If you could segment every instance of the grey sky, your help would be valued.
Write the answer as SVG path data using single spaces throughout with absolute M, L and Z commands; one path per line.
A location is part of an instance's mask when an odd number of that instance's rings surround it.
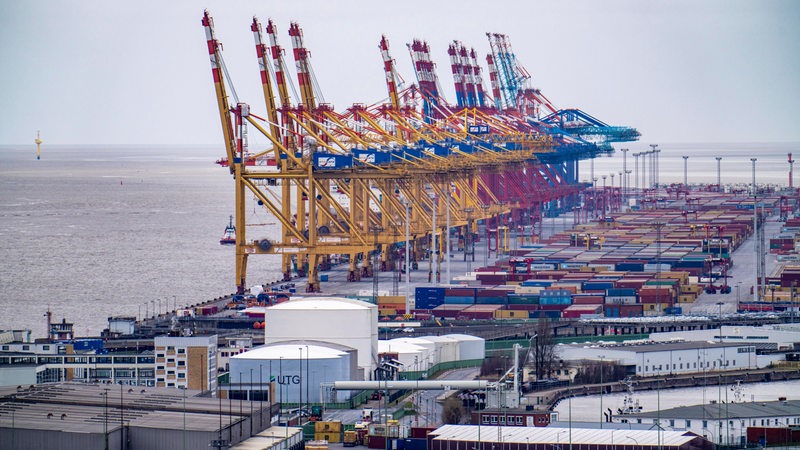
M 757 142 L 800 141 L 800 127 L 796 126 L 800 97 L 800 2 L 791 0 L 647 1 L 642 0 L 522 1 L 517 0 L 440 2 L 429 1 L 190 1 L 186 0 L 123 2 L 82 0 L 64 1 L 0 1 L 0 106 L 0 144 L 30 144 L 39 128 L 48 144 L 218 144 L 222 141 L 201 19 L 204 6 L 211 11 L 240 100 L 250 103 L 257 114 L 264 110 L 249 23 L 253 15 L 277 22 L 282 46 L 290 51 L 289 21 L 299 21 L 324 98 L 340 112 L 353 103 L 373 103 L 387 96 L 378 44 L 381 34 L 386 34 L 401 74 L 408 84 L 415 81 L 405 44 L 416 37 L 428 40 L 448 102 L 455 103 L 446 45 L 455 38 L 484 56 L 488 49 L 485 31 L 509 34 L 518 60 L 532 73 L 535 84 L 559 107 L 578 107 L 608 123 L 638 127 L 646 142 Z M 291 51 L 287 55 L 294 79 Z M 478 58 L 486 72 L 485 57 Z

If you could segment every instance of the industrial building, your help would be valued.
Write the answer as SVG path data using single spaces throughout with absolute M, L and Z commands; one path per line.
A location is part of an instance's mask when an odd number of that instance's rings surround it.
M 688 342 L 652 343 L 641 343 L 632 340 L 630 344 L 600 345 L 559 345 L 557 349 L 560 359 L 569 362 L 592 360 L 604 363 L 626 366 L 628 374 L 642 377 L 677 374 L 702 373 L 712 371 L 754 369 L 759 367 L 754 345 L 741 343 Z
M 658 424 L 667 430 L 692 432 L 705 437 L 720 445 L 729 445 L 742 446 L 746 445 L 747 427 L 800 427 L 800 400 L 782 400 L 767 402 L 727 402 L 727 387 L 722 385 L 719 399 L 709 404 L 686 406 L 650 412 L 613 416 L 615 422 L 629 422 L 645 424 Z
M 172 387 L 205 390 L 215 393 L 217 385 L 217 335 L 209 336 L 176 337 L 168 336 L 157 336 L 154 340 L 156 359 L 156 387 Z
M 649 339 L 658 342 L 666 342 L 681 339 L 687 341 L 713 341 L 731 343 L 743 343 L 754 345 L 758 352 L 765 352 L 788 351 L 800 349 L 800 324 L 781 324 L 783 325 L 749 326 L 731 326 L 723 325 L 715 329 L 693 330 L 674 332 L 662 332 L 649 334 Z
M 208 448 L 212 441 L 225 441 L 230 444 L 235 444 L 259 433 L 270 425 L 270 404 L 266 402 L 252 402 L 199 397 L 200 391 L 169 388 L 146 388 L 97 383 L 50 383 L 37 385 L 0 388 L 0 441 L 17 450 L 56 448 L 63 450 L 82 450 L 97 448 L 137 450 L 172 450 L 178 448 Z
M 403 372 L 413 371 L 412 372 L 428 370 L 434 366 L 458 361 L 466 363 L 473 361 L 482 361 L 485 357 L 485 340 L 474 336 L 459 334 L 450 334 L 439 336 L 425 336 L 413 338 L 398 338 L 387 340 L 383 340 L 378 343 L 380 354 L 391 358 L 399 364 L 398 371 Z
M 557 449 L 588 450 L 616 450 L 650 448 L 690 450 L 710 450 L 714 448 L 713 444 L 704 438 L 690 432 L 674 431 L 574 428 L 505 426 L 445 425 L 429 433 L 428 438 L 428 450 L 488 450 L 499 448 L 510 450 L 550 450 Z

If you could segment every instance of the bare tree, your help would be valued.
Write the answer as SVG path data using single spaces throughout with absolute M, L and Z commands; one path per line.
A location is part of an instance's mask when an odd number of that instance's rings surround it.
M 530 345 L 526 361 L 526 365 L 532 365 L 534 370 L 535 381 L 551 377 L 558 363 L 558 358 L 555 339 L 553 333 L 553 325 L 550 319 L 546 318 L 539 318 L 537 324 L 535 333 L 530 340 Z
M 442 405 L 442 422 L 445 424 L 460 424 L 465 416 L 465 410 L 460 399 L 453 397 L 448 397 Z
M 490 356 L 485 358 L 481 366 L 480 371 L 480 376 L 496 376 L 500 374 L 507 369 L 505 365 L 505 361 L 502 357 L 494 356 Z
M 622 380 L 627 376 L 625 367 L 615 363 L 607 361 L 601 362 L 593 361 L 585 364 L 579 369 L 575 376 L 575 384 L 597 384 L 602 381 L 605 383 Z

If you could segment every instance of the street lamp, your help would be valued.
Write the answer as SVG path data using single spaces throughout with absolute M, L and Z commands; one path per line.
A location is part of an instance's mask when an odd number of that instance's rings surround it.
M 634 438 L 630 436 L 626 435 L 624 437 L 633 441 L 637 446 L 640 445 L 638 441 Z
M 406 275 L 405 284 L 406 297 L 405 302 L 405 314 L 410 314 L 410 238 L 410 223 L 409 216 L 412 202 L 408 202 L 408 200 L 404 200 L 405 214 L 405 277 Z
M 686 155 L 682 156 L 682 157 L 684 161 L 684 179 L 683 181 L 684 187 L 688 186 L 688 160 L 689 156 Z
M 108 395 L 109 389 L 104 387 L 104 392 L 99 393 L 104 399 L 104 428 L 103 426 L 104 432 L 104 449 L 107 450 L 109 449 L 108 432 Z
M 604 420 L 603 419 L 603 383 L 604 361 L 604 355 L 599 355 L 600 363 L 600 429 L 602 429 Z

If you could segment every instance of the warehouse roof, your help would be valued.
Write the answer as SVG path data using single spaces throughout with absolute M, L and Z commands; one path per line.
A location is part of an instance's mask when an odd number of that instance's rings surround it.
M 695 439 L 704 439 L 692 432 L 668 431 L 661 431 L 659 436 L 658 430 L 629 430 L 607 429 L 539 427 L 524 427 L 506 426 L 502 427 L 490 426 L 460 425 L 445 425 L 430 433 L 434 440 L 480 442 L 485 444 L 500 443 L 537 444 L 577 444 L 612 445 L 620 447 L 631 446 L 641 447 L 646 446 L 679 447 Z
M 622 343 L 611 345 L 604 345 L 564 344 L 577 348 L 581 348 L 603 350 L 611 350 L 628 351 L 637 353 L 658 352 L 700 349 L 742 347 L 752 347 L 753 343 L 725 343 L 702 341 L 691 341 L 687 342 L 654 342 L 646 344 L 640 344 L 626 345 Z
M 174 429 L 176 423 L 182 423 L 185 414 L 187 431 L 217 431 L 221 426 L 226 427 L 243 419 L 248 413 L 240 415 L 239 411 L 250 411 L 250 402 L 235 400 L 220 402 L 216 398 L 198 397 L 201 391 L 119 385 L 112 384 L 71 382 L 67 383 L 51 383 L 26 386 L 0 387 L 0 428 L 15 428 L 71 432 L 102 433 L 105 426 L 110 432 L 118 427 L 121 421 L 127 425 L 155 429 Z M 257 411 L 259 404 L 252 403 Z
M 723 403 L 685 406 L 657 411 L 626 415 L 626 417 L 641 418 L 681 419 L 704 419 L 712 420 L 721 418 L 734 419 L 799 416 L 800 412 L 800 400 L 790 400 L 788 401 L 754 402 L 738 403 Z

